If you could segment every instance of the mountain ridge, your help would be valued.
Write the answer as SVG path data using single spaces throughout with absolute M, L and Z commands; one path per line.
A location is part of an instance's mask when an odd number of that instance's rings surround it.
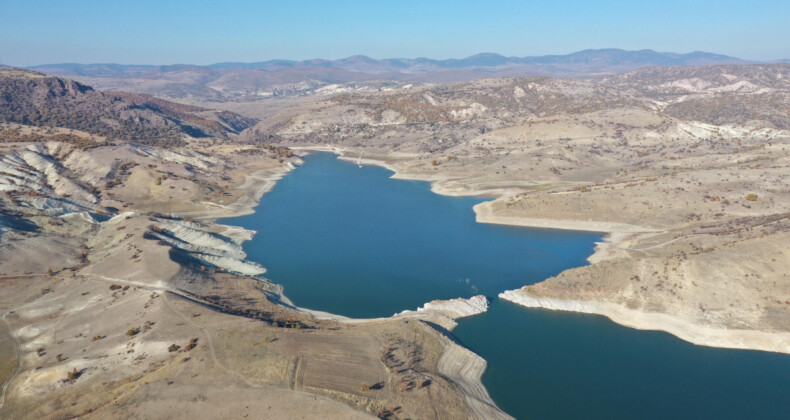
M 335 60 L 321 59 L 296 60 L 276 59 L 254 62 L 220 62 L 207 65 L 182 64 L 162 65 L 151 65 L 104 63 L 55 63 L 25 67 L 29 69 L 57 75 L 76 75 L 88 77 L 125 77 L 151 75 L 193 69 L 225 70 L 230 69 L 260 69 L 276 67 L 320 67 L 354 71 L 371 74 L 395 73 L 414 74 L 435 72 L 443 70 L 460 69 L 491 70 L 505 67 L 514 68 L 529 66 L 554 66 L 569 67 L 586 65 L 594 69 L 625 68 L 629 70 L 654 65 L 746 64 L 754 62 L 730 56 L 700 51 L 685 53 L 659 52 L 648 49 L 633 51 L 614 48 L 605 49 L 587 49 L 568 54 L 517 57 L 488 52 L 479 53 L 463 58 L 433 59 L 424 57 L 410 58 L 392 58 L 376 59 L 363 55 L 355 55 Z M 576 69 L 568 68 L 563 70 L 570 73 L 589 71 L 589 69 Z

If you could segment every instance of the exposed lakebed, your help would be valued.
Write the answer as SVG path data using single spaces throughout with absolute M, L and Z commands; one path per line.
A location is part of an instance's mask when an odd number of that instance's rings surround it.
M 495 402 L 505 411 L 518 418 L 784 418 L 790 410 L 786 394 L 790 386 L 790 357 L 785 355 L 697 347 L 660 332 L 635 331 L 613 324 L 603 317 L 529 309 L 496 299 L 500 292 L 537 282 L 572 267 L 584 265 L 601 234 L 586 232 L 521 228 L 476 223 L 472 206 L 484 200 L 473 197 L 449 197 L 432 194 L 429 183 L 388 179 L 392 173 L 380 167 L 353 165 L 324 152 L 307 156 L 304 165 L 278 182 L 251 215 L 220 221 L 259 232 L 243 246 L 250 259 L 267 267 L 266 277 L 284 286 L 284 294 L 298 306 L 356 318 L 383 317 L 421 306 L 428 301 L 485 294 L 492 302 L 488 313 L 460 320 L 453 334 L 489 362 L 482 380 Z

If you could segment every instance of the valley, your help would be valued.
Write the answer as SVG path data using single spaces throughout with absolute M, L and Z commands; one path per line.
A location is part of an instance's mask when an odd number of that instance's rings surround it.
M 431 182 L 431 191 L 441 195 L 486 197 L 474 209 L 478 223 L 592 231 L 605 235 L 584 266 L 568 269 L 537 283 L 504 291 L 500 298 L 526 307 L 599 314 L 631 328 L 665 331 L 693 344 L 790 354 L 790 172 L 790 64 L 772 63 L 683 67 L 650 67 L 585 80 L 544 77 L 478 78 L 453 84 L 380 79 L 342 81 L 323 91 L 255 98 L 198 97 L 146 96 L 149 88 L 127 83 L 128 93 L 115 93 L 26 70 L 0 68 L 0 285 L 0 309 L 10 334 L 0 335 L 0 376 L 4 381 L 2 416 L 39 418 L 177 416 L 187 413 L 234 417 L 271 412 L 271 416 L 421 418 L 507 418 L 479 382 L 487 363 L 448 334 L 471 305 L 439 302 L 392 319 L 352 320 L 293 306 L 281 285 L 267 277 L 267 267 L 248 258 L 243 245 L 258 233 L 216 220 L 249 214 L 282 178 L 303 164 L 306 153 L 329 150 L 355 163 L 388 167 L 396 178 Z

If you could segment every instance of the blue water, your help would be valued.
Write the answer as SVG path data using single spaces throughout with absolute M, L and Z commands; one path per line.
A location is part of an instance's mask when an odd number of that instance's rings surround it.
M 285 287 L 285 294 L 299 306 L 355 317 L 388 316 L 406 309 L 414 309 L 428 301 L 485 294 L 491 301 L 490 312 L 461 320 L 453 334 L 490 363 L 482 381 L 498 406 L 518 418 L 657 418 L 790 418 L 790 356 L 765 353 L 696 347 L 664 333 L 638 331 L 622 327 L 596 316 L 528 309 L 496 299 L 499 292 L 543 280 L 566 269 L 584 265 L 600 235 L 595 233 L 519 228 L 475 223 L 472 207 L 483 199 L 446 197 L 431 193 L 428 183 L 388 179 L 392 172 L 371 165 L 360 168 L 329 154 L 308 155 L 304 165 L 278 182 L 274 189 L 265 195 L 253 215 L 220 221 L 258 231 L 257 235 L 244 245 L 249 258 L 268 268 L 266 276 Z
M 499 292 L 542 280 L 569 267 L 584 264 L 601 235 L 592 233 L 519 228 L 476 223 L 472 206 L 484 200 L 477 198 L 454 198 L 435 195 L 426 182 L 390 180 L 391 172 L 378 167 L 356 165 L 336 159 L 334 155 L 323 153 L 308 156 L 303 166 L 281 180 L 263 199 L 252 215 L 221 221 L 229 224 L 240 225 L 258 232 L 245 246 L 248 257 L 267 268 L 267 277 L 284 286 L 286 296 L 300 306 L 355 317 L 389 316 L 406 309 L 414 309 L 433 299 L 446 299 L 483 294 L 495 297 Z

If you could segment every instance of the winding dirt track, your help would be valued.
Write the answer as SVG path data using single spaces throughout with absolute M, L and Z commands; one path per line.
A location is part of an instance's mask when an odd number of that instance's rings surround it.
M 10 326 L 6 320 L 7 313 L 6 311 L 1 318 L 7 330 L 7 335 L 13 340 L 16 363 L 15 369 L 3 384 L 0 390 L 0 411 L 3 408 L 5 400 L 6 391 L 8 386 L 17 375 L 21 369 L 21 364 L 22 362 L 20 345 Z

